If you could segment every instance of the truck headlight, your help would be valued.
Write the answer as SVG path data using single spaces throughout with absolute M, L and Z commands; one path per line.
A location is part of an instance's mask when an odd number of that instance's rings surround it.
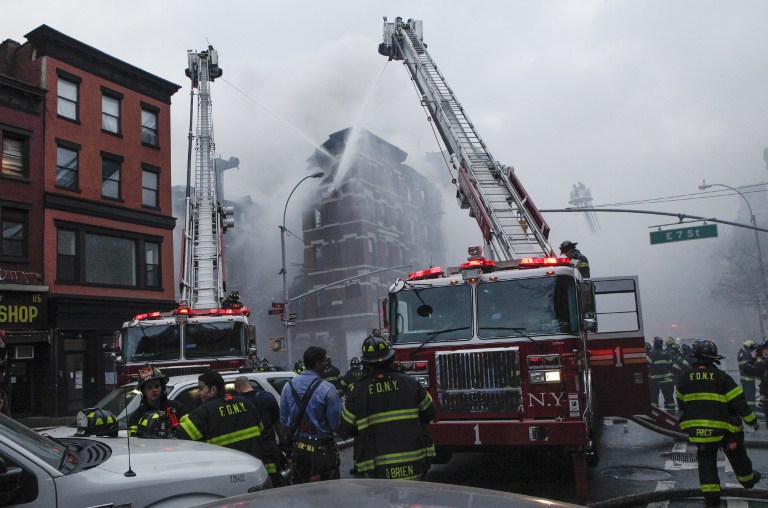
M 561 374 L 559 370 L 540 370 L 529 372 L 529 377 L 530 383 L 534 383 L 538 384 L 543 383 L 556 383 L 561 381 Z
M 413 377 L 425 388 L 429 388 L 429 379 L 428 375 L 424 374 L 425 375 L 414 375 Z

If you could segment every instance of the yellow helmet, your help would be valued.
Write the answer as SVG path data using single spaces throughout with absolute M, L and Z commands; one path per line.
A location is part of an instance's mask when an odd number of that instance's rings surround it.
M 666 338 L 664 342 L 666 346 L 669 346 L 676 343 L 675 339 L 672 337 L 670 336 Z
M 751 340 L 746 340 L 743 345 L 748 349 L 750 350 L 754 350 L 756 348 L 756 344 L 755 341 L 750 339 Z

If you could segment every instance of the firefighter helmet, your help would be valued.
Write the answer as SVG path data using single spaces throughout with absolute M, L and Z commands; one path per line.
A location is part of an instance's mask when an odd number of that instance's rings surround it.
M 675 339 L 672 337 L 670 336 L 666 338 L 664 342 L 666 346 L 670 346 L 674 344 L 675 344 Z
M 743 345 L 749 350 L 751 351 L 756 349 L 757 345 L 756 345 L 755 341 L 750 339 L 751 340 L 746 340 Z
M 140 369 L 138 375 L 139 378 L 138 385 L 139 390 L 142 391 L 146 383 L 152 380 L 160 380 L 162 387 L 164 388 L 168 381 L 168 377 L 159 369 L 151 365 L 149 365 Z
M 383 364 L 387 363 L 394 358 L 394 351 L 390 346 L 390 344 L 377 334 L 372 333 L 363 341 L 362 350 L 362 362 L 370 364 Z
M 296 374 L 300 374 L 305 370 L 305 366 L 303 361 L 296 361 L 294 365 L 294 371 Z
M 702 359 L 714 361 L 720 360 L 726 358 L 718 354 L 718 350 L 716 345 L 713 341 L 709 340 L 705 340 L 698 343 L 693 349 L 693 353 L 697 358 Z
M 576 248 L 577 242 L 572 242 L 568 240 L 566 240 L 561 243 L 559 247 L 561 253 L 566 253 Z
M 100 408 L 87 408 L 78 412 L 76 419 L 78 429 L 76 435 L 86 436 L 91 435 L 100 436 L 117 437 L 119 426 L 116 416 L 109 410 Z
M 654 348 L 661 347 L 663 344 L 663 339 L 659 336 L 655 336 L 653 342 L 653 346 Z
M 138 437 L 147 438 L 170 438 L 174 437 L 174 430 L 169 417 L 164 411 L 154 410 L 156 411 L 150 411 L 143 415 L 139 420 L 136 433 Z
M 357 368 L 361 366 L 362 364 L 361 359 L 358 357 L 352 357 L 350 361 L 350 367 L 353 368 Z

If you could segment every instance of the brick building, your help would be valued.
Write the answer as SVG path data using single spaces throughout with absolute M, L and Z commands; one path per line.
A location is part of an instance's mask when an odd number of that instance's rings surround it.
M 313 171 L 319 169 L 327 173 L 317 201 L 307 204 L 302 220 L 305 275 L 289 293 L 295 296 L 351 277 L 391 267 L 399 267 L 314 292 L 298 302 L 293 353 L 296 359 L 309 344 L 321 345 L 326 348 L 342 372 L 347 368 L 349 358 L 359 356 L 363 339 L 378 323 L 378 299 L 385 296 L 390 285 L 398 276 L 427 267 L 445 258 L 444 242 L 440 226 L 442 211 L 442 194 L 431 181 L 404 163 L 407 153 L 365 130 L 360 133 L 351 152 L 353 157 L 345 174 L 338 175 L 340 158 L 350 138 L 351 128 L 330 135 L 322 148 L 336 158 L 332 159 L 319 150 L 308 160 Z
M 25 345 L 23 359 L 13 360 L 12 411 L 65 416 L 97 401 L 114 382 L 114 366 L 104 346 L 112 343 L 114 330 L 136 313 L 174 307 L 173 232 L 175 221 L 171 213 L 170 97 L 181 87 L 104 53 L 43 24 L 25 35 L 27 42 L 20 44 L 9 39 L 0 44 L 0 125 L 11 155 L 20 149 L 23 169 L 6 168 L 6 142 L 0 183 L 0 211 L 11 210 L 27 222 L 8 230 L 3 215 L 3 247 L 8 243 L 13 255 L 0 254 L 0 270 L 37 274 L 35 281 L 0 281 L 0 294 L 23 299 L 35 294 L 40 308 L 36 322 L 24 323 L 0 317 L 0 329 L 6 329 L 5 341 L 16 351 Z M 16 102 L 5 99 L 16 94 Z

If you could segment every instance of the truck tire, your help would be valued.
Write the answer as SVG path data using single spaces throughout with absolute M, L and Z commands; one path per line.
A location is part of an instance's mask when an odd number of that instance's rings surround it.
M 436 451 L 436 456 L 431 459 L 431 463 L 440 465 L 447 464 L 451 459 L 453 455 L 453 452 L 438 451 Z

